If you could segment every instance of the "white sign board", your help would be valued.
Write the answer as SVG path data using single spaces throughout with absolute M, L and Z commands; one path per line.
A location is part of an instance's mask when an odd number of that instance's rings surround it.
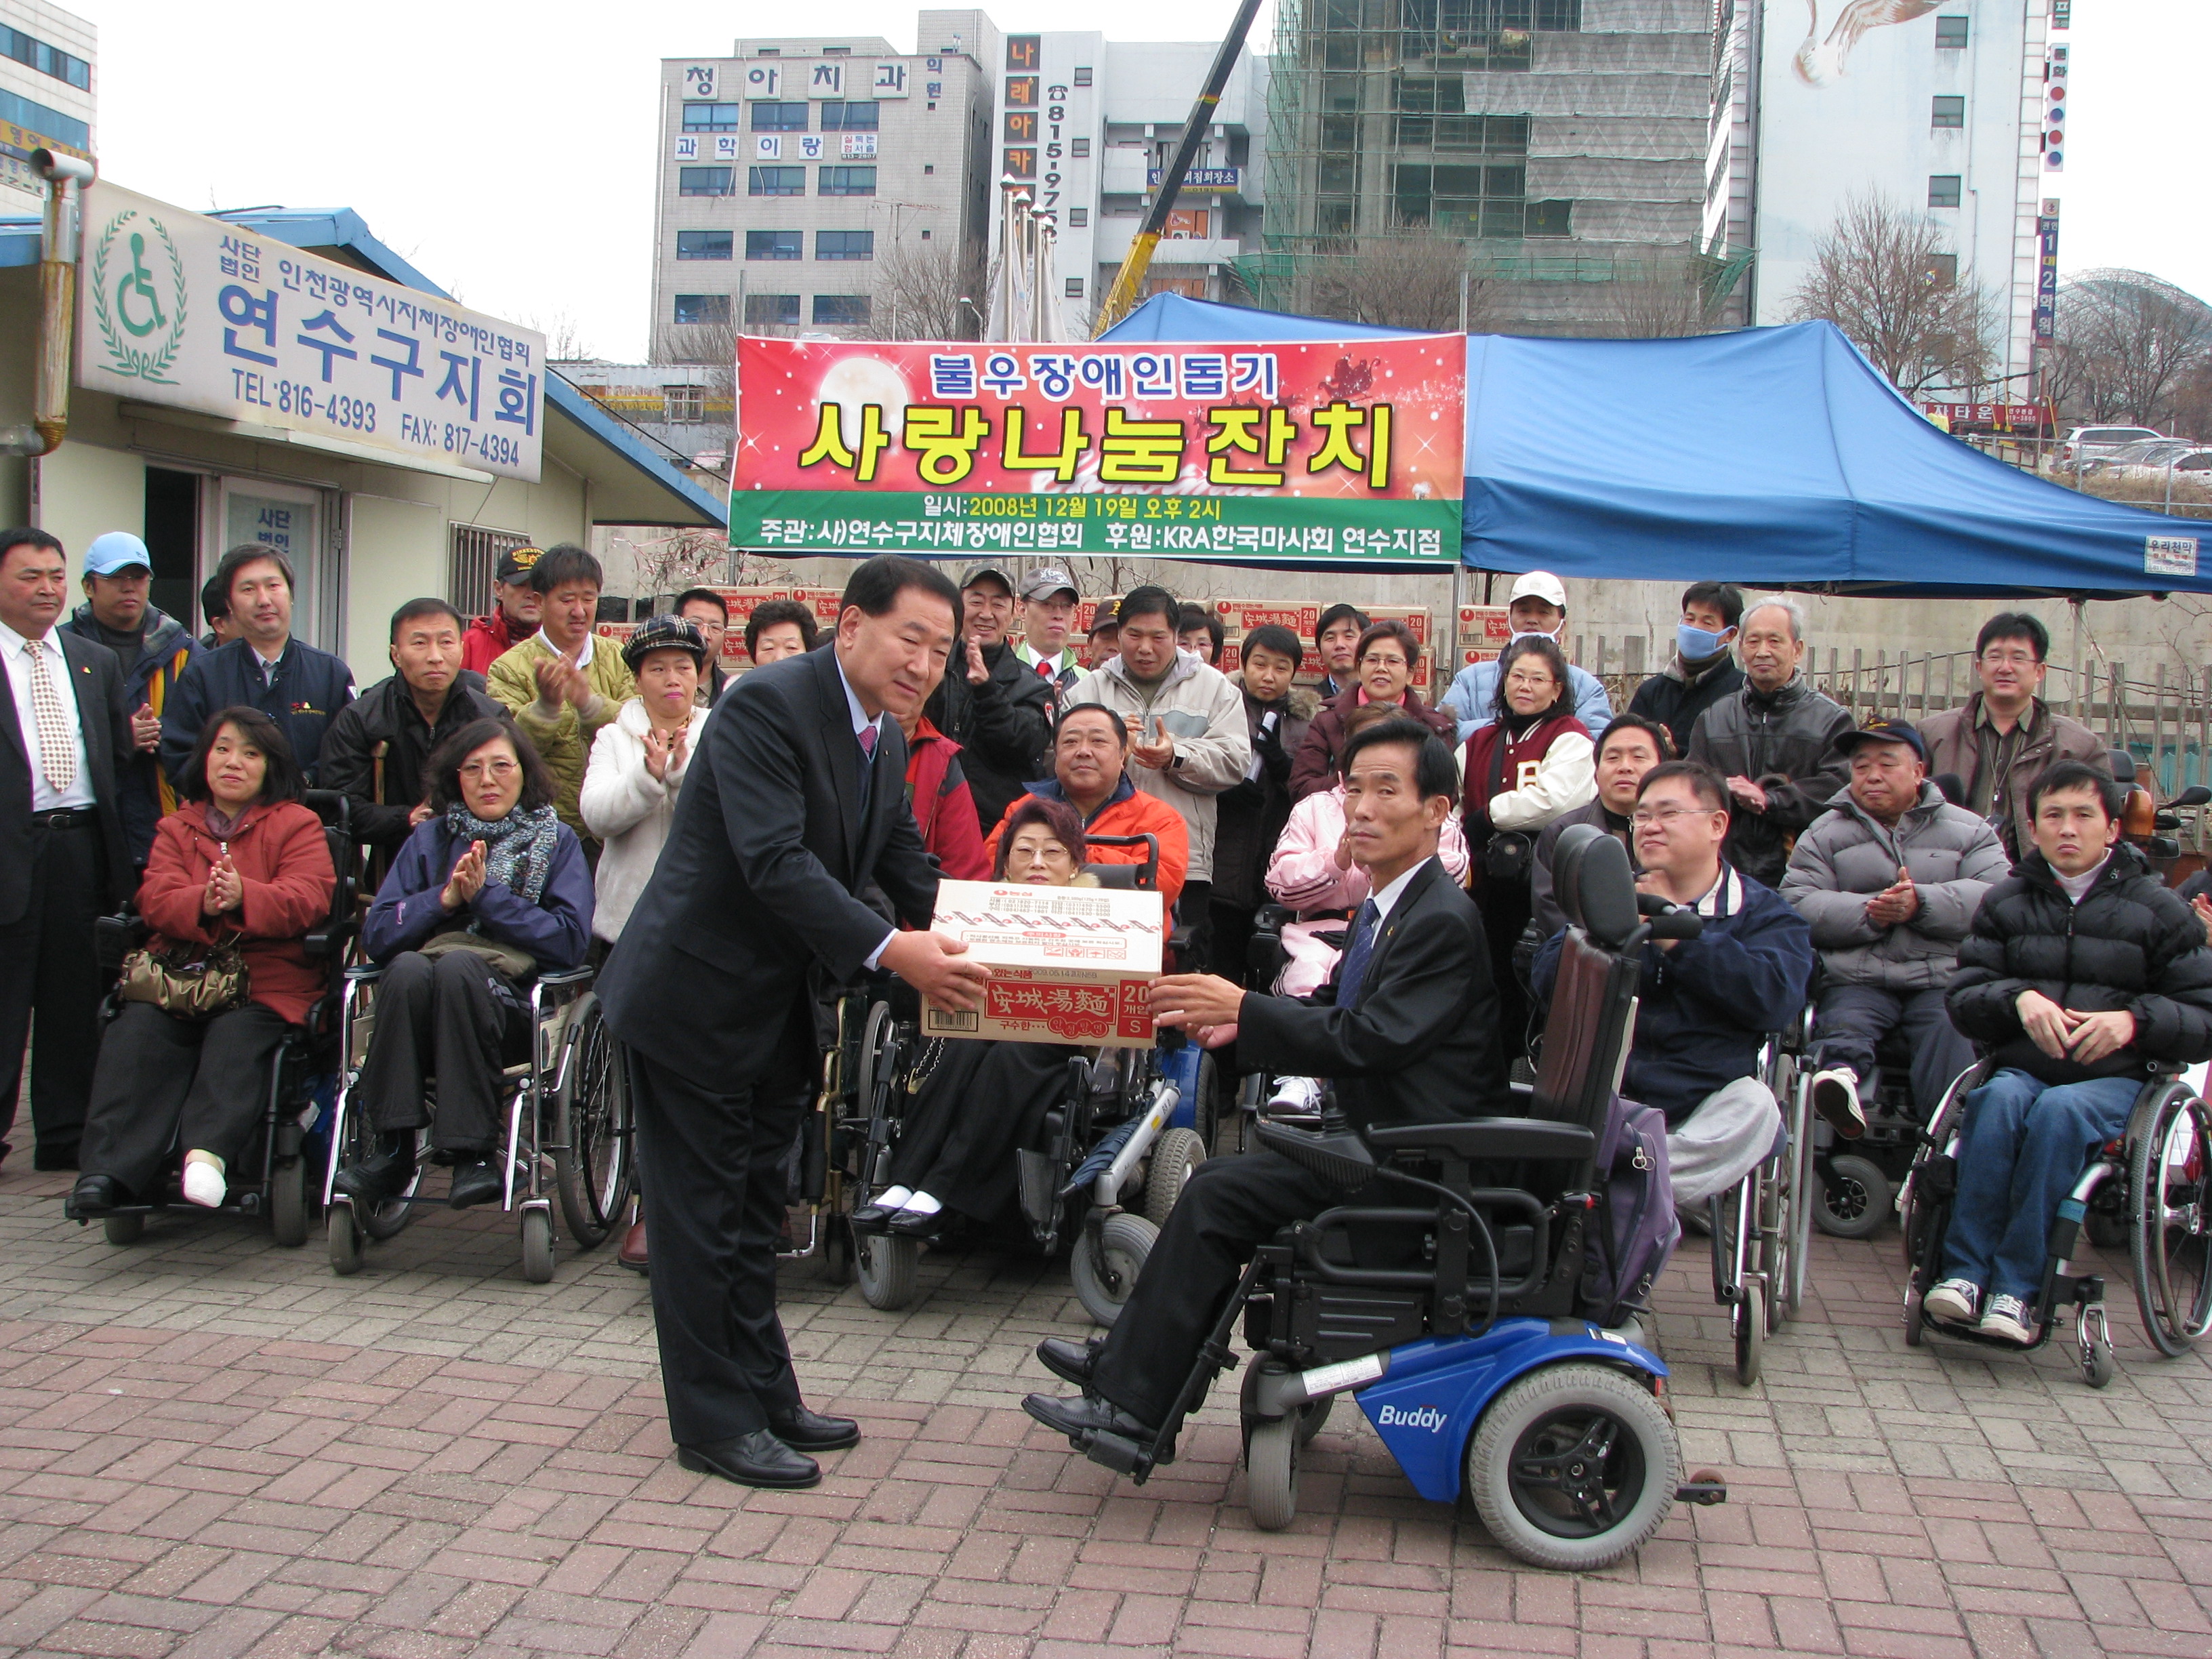
M 76 382 L 87 389 L 391 452 L 397 460 L 429 459 L 535 483 L 540 477 L 545 380 L 544 336 L 427 294 L 311 255 L 220 221 L 97 182 L 85 191 Z

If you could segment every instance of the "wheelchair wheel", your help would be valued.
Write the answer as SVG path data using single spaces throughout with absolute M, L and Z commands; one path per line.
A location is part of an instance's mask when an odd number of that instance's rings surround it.
M 1249 1426 L 1246 1436 L 1248 1509 L 1255 1525 L 1263 1531 L 1279 1531 L 1288 1527 L 1296 1517 L 1299 1455 L 1304 1441 L 1299 1431 L 1299 1417 L 1296 1414 L 1273 1420 L 1256 1422 Z
M 1905 1342 L 1909 1347 L 1919 1347 L 1924 1345 L 1925 1318 L 1922 1304 L 1923 1292 L 1917 1273 L 1909 1273 L 1904 1297 Z
M 340 1276 L 351 1276 L 358 1273 L 362 1263 L 363 1233 L 350 1200 L 335 1200 L 327 1211 L 327 1234 L 330 1264 L 334 1273 Z
M 877 1078 L 884 1060 L 884 1051 L 893 1036 L 895 1021 L 890 1002 L 881 1000 L 870 1007 L 863 1030 L 859 1055 L 856 1098 L 863 1115 L 873 1110 Z
M 270 1215 L 273 1241 L 283 1248 L 300 1248 L 307 1240 L 310 1200 L 307 1190 L 312 1176 L 306 1158 L 295 1156 L 289 1163 L 279 1161 L 271 1167 Z
M 1525 1562 L 1552 1570 L 1589 1571 L 1609 1566 L 1639 1548 L 1669 1514 L 1680 1479 L 1680 1451 L 1673 1425 L 1650 1389 L 1617 1369 L 1590 1363 L 1570 1363 L 1534 1370 L 1508 1386 L 1490 1405 L 1468 1445 L 1465 1475 L 1480 1519 L 1498 1545 Z
M 146 1217 L 139 1212 L 108 1214 L 102 1220 L 103 1237 L 107 1243 L 113 1246 L 126 1246 L 136 1243 L 143 1237 Z
M 1201 1158 L 1212 1147 L 1218 1121 L 1218 1072 L 1213 1052 L 1207 1051 L 1201 1054 L 1196 1074 L 1193 1106 L 1194 1132 L 1198 1138 Z
M 1244 1378 L 1240 1387 L 1240 1413 L 1248 1430 L 1261 1421 L 1255 1407 L 1259 1378 L 1267 1370 L 1280 1371 L 1288 1368 L 1272 1358 L 1255 1358 L 1246 1368 Z M 1306 1405 L 1290 1415 L 1297 1425 L 1297 1438 L 1300 1445 L 1309 1443 L 1329 1419 L 1335 1396 L 1332 1395 Z
M 1108 1329 L 1115 1322 L 1158 1237 L 1158 1230 L 1146 1218 L 1124 1212 L 1109 1216 L 1096 1232 L 1085 1225 L 1075 1239 L 1070 1259 L 1071 1275 L 1079 1300 L 1095 1324 Z
M 1741 1299 L 1730 1305 L 1735 1376 L 1740 1385 L 1748 1388 L 1758 1381 L 1762 1370 L 1764 1339 L 1767 1333 L 1766 1287 L 1754 1279 L 1743 1284 Z
M 627 1072 L 621 1050 L 602 1018 L 595 994 L 585 994 L 569 1024 L 569 1048 L 556 1101 L 557 1143 L 554 1151 L 556 1184 L 567 1230 L 580 1249 L 590 1249 L 603 1242 L 616 1225 L 628 1200 L 632 1182 L 631 1141 Z
M 899 1310 L 910 1304 L 916 1292 L 920 1249 L 918 1240 L 873 1233 L 855 1239 L 854 1273 L 865 1299 L 871 1307 L 887 1311 Z
M 1157 1229 L 1164 1226 L 1192 1173 L 1206 1158 L 1206 1142 L 1196 1130 L 1172 1127 L 1164 1132 L 1152 1150 L 1145 1187 L 1144 1209 L 1146 1217 Z
M 540 1284 L 550 1282 L 553 1276 L 555 1255 L 551 1215 L 547 1208 L 535 1207 L 523 1210 L 520 1219 L 520 1237 L 523 1273 L 526 1281 Z
M 2212 1224 L 2208 1224 L 2207 1180 L 2212 1174 L 2212 1111 L 2182 1084 L 2170 1083 L 2137 1111 L 2136 1130 L 2130 1137 L 2128 1189 L 2132 1273 L 2145 1330 L 2162 1354 L 2176 1358 L 2188 1352 L 2212 1323 L 2212 1263 L 2207 1263 Z
M 1814 1223 L 1830 1237 L 1856 1239 L 1870 1237 L 1881 1229 L 1892 1205 L 1892 1193 L 1887 1178 L 1871 1160 L 1848 1153 L 1832 1158 L 1825 1181 L 1816 1169 L 1813 1183 Z

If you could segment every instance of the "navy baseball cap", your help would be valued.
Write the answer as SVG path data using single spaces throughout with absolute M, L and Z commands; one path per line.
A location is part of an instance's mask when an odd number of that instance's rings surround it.
M 1905 744 L 1924 764 L 1928 758 L 1924 740 L 1913 726 L 1905 722 L 1876 718 L 1856 729 L 1839 733 L 1834 741 L 1835 750 L 1847 757 L 1863 743 L 1869 740 Z

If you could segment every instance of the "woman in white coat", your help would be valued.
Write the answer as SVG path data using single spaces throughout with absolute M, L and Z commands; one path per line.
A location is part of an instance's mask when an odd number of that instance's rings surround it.
M 659 615 L 641 624 L 623 647 L 623 655 L 636 681 L 637 691 L 595 738 L 580 794 L 578 810 L 590 832 L 604 844 L 596 871 L 594 934 L 608 943 L 614 942 L 652 873 L 673 817 L 680 787 L 710 710 L 695 707 L 695 695 L 706 660 L 705 638 L 695 624 L 678 617 Z

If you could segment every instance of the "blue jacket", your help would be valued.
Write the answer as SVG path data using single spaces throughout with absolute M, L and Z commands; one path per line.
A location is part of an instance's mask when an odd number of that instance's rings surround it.
M 1458 722 L 1458 742 L 1462 747 L 1475 731 L 1494 721 L 1493 702 L 1498 684 L 1498 665 L 1495 660 L 1469 665 L 1460 672 L 1436 707 L 1450 713 Z M 1603 683 L 1587 672 L 1570 663 L 1568 669 L 1569 684 L 1574 701 L 1576 716 L 1582 721 L 1594 741 L 1601 738 L 1613 714 Z
M 355 696 L 352 672 L 341 659 L 295 639 L 288 642 L 273 677 L 265 677 L 252 645 L 241 638 L 198 656 L 187 665 L 162 712 L 161 768 L 174 785 L 179 782 L 209 717 L 224 708 L 242 705 L 255 708 L 276 720 L 285 732 L 308 783 L 313 784 L 323 734 L 334 717 Z
M 402 846 L 365 921 L 362 938 L 366 952 L 380 964 L 427 941 L 433 934 L 474 921 L 483 936 L 528 951 L 542 972 L 572 969 L 583 963 L 591 936 L 594 884 L 579 840 L 565 825 L 560 828 L 556 853 L 539 902 L 533 904 L 501 883 L 488 881 L 473 901 L 458 911 L 447 912 L 440 896 L 465 846 L 451 836 L 441 817 L 418 826 Z
M 1735 1079 L 1757 1075 L 1759 1049 L 1765 1036 L 1785 1027 L 1804 1005 L 1815 959 L 1808 924 L 1778 893 L 1723 865 L 1724 880 L 1699 908 L 1705 920 L 1702 935 L 1663 951 L 1656 943 L 1644 946 L 1638 1013 L 1621 1088 L 1623 1097 L 1661 1109 L 1671 1129 L 1689 1115 L 1707 1097 Z M 1549 1000 L 1565 932 L 1547 939 L 1535 959 L 1532 975 L 1539 998 Z
M 144 705 L 161 717 L 185 670 L 204 650 L 178 620 L 149 605 L 146 614 L 142 649 L 135 666 L 124 676 L 124 697 L 133 713 Z M 125 842 L 133 864 L 143 868 L 148 859 L 157 821 L 177 808 L 178 798 L 164 776 L 156 754 L 134 751 L 118 763 L 119 809 Z M 106 644 L 88 601 L 61 628 L 95 644 Z

